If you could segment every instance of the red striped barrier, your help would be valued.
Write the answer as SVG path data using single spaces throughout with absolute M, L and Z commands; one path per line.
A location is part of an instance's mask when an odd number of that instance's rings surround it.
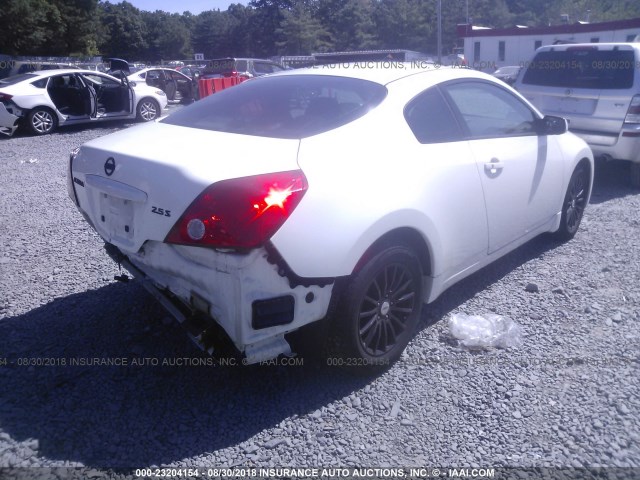
M 242 75 L 238 77 L 224 77 L 208 79 L 200 79 L 198 83 L 200 98 L 203 98 L 217 92 L 239 84 L 248 79 Z

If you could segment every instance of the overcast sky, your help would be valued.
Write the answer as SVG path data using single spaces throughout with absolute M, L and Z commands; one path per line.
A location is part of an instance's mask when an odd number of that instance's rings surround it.
M 237 3 L 248 4 L 247 0 L 160 0 L 127 0 L 132 4 L 141 10 L 153 11 L 160 10 L 172 13 L 182 13 L 185 11 L 189 11 L 194 14 L 198 14 L 206 10 L 214 10 L 218 9 L 225 11 L 231 3 Z M 119 0 L 112 0 L 112 3 L 118 3 Z

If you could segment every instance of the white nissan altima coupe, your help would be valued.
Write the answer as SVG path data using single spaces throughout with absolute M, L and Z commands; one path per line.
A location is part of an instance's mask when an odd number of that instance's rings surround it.
M 333 350 L 355 365 L 385 366 L 397 359 L 415 332 L 423 303 L 431 302 L 450 286 L 544 231 L 566 241 L 575 235 L 590 196 L 594 168 L 592 154 L 585 142 L 568 132 L 565 119 L 542 115 L 515 91 L 491 76 L 465 69 L 429 68 L 414 71 L 407 63 L 390 68 L 326 67 L 292 71 L 252 80 L 215 94 L 161 120 L 90 141 L 70 155 L 69 194 L 83 215 L 105 241 L 107 252 L 136 277 L 181 321 L 186 321 L 196 340 L 207 350 L 212 344 L 212 333 L 222 328 L 249 364 L 291 353 L 288 333 L 319 320 L 327 321 Z
M 115 78 L 109 75 L 89 70 L 70 69 L 66 70 L 47 70 L 17 75 L 0 80 L 0 133 L 11 136 L 22 125 L 33 135 L 42 135 L 51 133 L 59 126 L 110 120 L 137 118 L 142 121 L 150 121 L 160 117 L 163 109 L 167 106 L 167 97 L 161 89 L 149 87 L 143 83 L 137 84 Z

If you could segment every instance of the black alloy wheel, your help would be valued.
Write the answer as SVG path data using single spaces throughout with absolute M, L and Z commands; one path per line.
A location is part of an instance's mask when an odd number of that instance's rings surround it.
M 423 299 L 423 285 L 420 261 L 412 250 L 404 246 L 392 246 L 381 251 L 372 257 L 352 278 L 345 292 L 335 318 L 336 334 L 334 338 L 338 346 L 335 364 L 340 365 L 358 367 L 366 367 L 362 370 L 377 370 L 386 368 L 398 359 L 415 332 L 420 316 Z
M 566 241 L 572 239 L 578 231 L 587 203 L 590 179 L 587 167 L 583 164 L 579 164 L 574 171 L 569 181 L 562 208 L 561 221 L 560 227 L 556 235 L 561 240 Z

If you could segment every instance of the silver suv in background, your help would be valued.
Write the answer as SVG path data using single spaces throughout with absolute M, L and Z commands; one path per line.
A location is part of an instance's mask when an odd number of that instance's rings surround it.
M 524 66 L 526 70 L 517 78 L 515 88 L 544 113 L 568 118 L 570 130 L 588 143 L 595 156 L 608 160 L 623 160 L 631 162 L 631 181 L 634 186 L 640 187 L 640 44 L 626 43 L 594 43 L 545 46 L 539 48 L 531 61 Z
M 276 63 L 268 60 L 249 58 L 221 58 L 208 61 L 207 65 L 202 71 L 202 78 L 231 77 L 244 77 L 249 78 L 279 72 L 285 69 Z

